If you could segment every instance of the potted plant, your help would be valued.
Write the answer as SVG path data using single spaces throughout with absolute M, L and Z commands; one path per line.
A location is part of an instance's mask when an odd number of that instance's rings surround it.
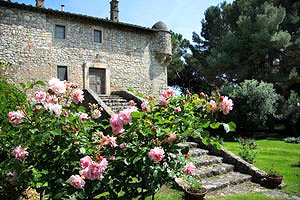
M 273 188 L 274 188 L 281 184 L 283 179 L 283 175 L 279 174 L 274 168 L 275 163 L 272 163 L 271 167 L 268 172 L 267 179 L 268 186 L 272 187 Z
M 202 186 L 201 180 L 197 179 L 192 176 L 186 176 L 184 179 L 185 183 L 186 183 L 184 188 L 185 194 L 185 199 L 190 200 L 201 200 L 205 198 L 203 197 L 207 194 L 208 190 Z

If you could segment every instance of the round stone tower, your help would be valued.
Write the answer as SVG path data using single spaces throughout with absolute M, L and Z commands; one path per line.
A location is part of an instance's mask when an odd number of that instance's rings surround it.
M 153 45 L 153 49 L 156 55 L 155 55 L 158 60 L 161 64 L 169 64 L 172 58 L 172 49 L 171 38 L 171 34 L 165 23 L 164 23 L 160 21 L 153 25 L 152 29 L 157 30 L 157 32 L 155 35 L 154 43 Z

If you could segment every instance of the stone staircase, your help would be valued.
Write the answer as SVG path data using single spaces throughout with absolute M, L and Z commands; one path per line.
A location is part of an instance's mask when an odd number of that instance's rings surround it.
M 190 157 L 194 164 L 197 168 L 193 176 L 201 180 L 203 188 L 204 187 L 210 192 L 216 191 L 230 186 L 230 187 L 247 182 L 250 182 L 251 178 L 251 175 L 244 174 L 234 171 L 234 166 L 223 162 L 223 159 L 224 158 L 208 154 L 208 151 L 197 147 L 197 143 L 192 142 L 188 142 L 180 145 L 183 148 L 188 146 L 190 150 L 189 149 L 189 153 Z M 182 186 L 186 185 L 182 179 L 176 181 Z
M 121 112 L 120 111 L 125 109 L 130 108 L 130 106 L 127 100 L 124 98 L 116 94 L 108 96 L 100 96 L 100 99 L 115 113 Z

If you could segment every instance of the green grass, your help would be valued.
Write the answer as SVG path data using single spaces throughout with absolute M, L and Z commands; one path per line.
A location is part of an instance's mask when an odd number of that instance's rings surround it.
M 273 198 L 269 197 L 262 194 L 256 193 L 252 194 L 238 195 L 232 195 L 224 197 L 212 198 L 207 198 L 207 200 L 281 200 L 283 199 Z
M 270 168 L 273 162 L 275 164 L 273 168 L 284 176 L 284 182 L 289 185 L 283 189 L 287 193 L 296 195 L 300 195 L 300 168 L 291 166 L 292 164 L 296 164 L 300 159 L 300 144 L 295 144 L 285 143 L 284 141 L 274 140 L 257 140 L 258 148 L 254 165 L 259 168 L 267 172 Z M 237 154 L 239 150 L 238 146 L 240 145 L 236 142 L 225 142 L 224 147 L 230 151 Z

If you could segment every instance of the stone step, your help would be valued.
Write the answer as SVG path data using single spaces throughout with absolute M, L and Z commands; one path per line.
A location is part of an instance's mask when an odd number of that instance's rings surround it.
M 128 103 L 119 103 L 105 102 L 104 100 L 104 103 L 108 106 L 126 106 L 127 107 L 128 106 L 129 107 Z
M 181 148 L 189 147 L 190 148 L 195 148 L 199 145 L 197 143 L 193 142 L 187 142 L 183 143 L 179 143 L 178 146 Z
M 196 156 L 198 157 L 193 157 L 191 158 L 195 166 L 198 167 L 206 166 L 219 163 L 222 163 L 223 159 L 222 157 L 212 156 L 214 155 L 210 155 L 204 154 L 206 155 Z
M 126 100 L 122 99 L 100 99 L 104 102 L 111 103 L 127 103 L 128 105 L 128 102 Z
M 225 174 L 229 172 L 232 172 L 234 168 L 234 166 L 229 164 L 223 163 L 217 163 L 219 164 L 214 164 L 206 166 L 203 166 L 196 169 L 194 176 L 198 178 L 206 178 L 219 175 Z
M 190 157 L 196 157 L 202 155 L 208 154 L 208 150 L 206 150 L 198 148 L 191 148 L 190 150 L 189 148 L 189 153 L 188 153 Z
M 243 183 L 251 180 L 251 176 L 250 175 L 242 174 L 238 172 L 230 172 L 222 175 L 216 176 L 215 176 L 203 179 L 202 180 L 202 185 L 209 191 L 213 191 L 221 189 L 226 187 L 230 185 L 235 185 Z

